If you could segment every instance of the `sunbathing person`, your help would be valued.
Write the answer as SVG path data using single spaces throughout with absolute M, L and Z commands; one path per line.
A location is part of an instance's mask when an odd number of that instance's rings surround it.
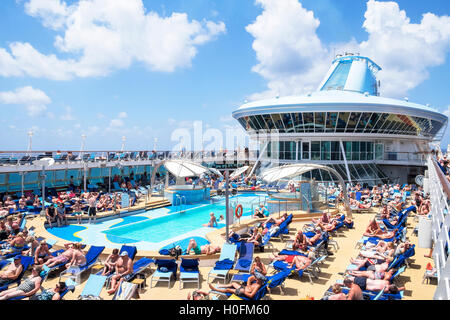
M 253 235 L 245 241 L 253 243 L 256 246 L 260 246 L 262 243 L 262 235 L 259 229 L 256 229 L 253 233 Z
M 365 258 L 367 259 L 355 259 L 351 258 L 350 261 L 353 264 L 357 266 L 354 270 L 358 271 L 359 270 L 364 267 L 365 267 L 367 271 L 384 272 L 388 270 L 390 264 L 393 260 L 392 256 L 385 259 L 386 260 L 381 263 L 374 263 L 375 261 Z
M 267 271 L 265 266 L 262 262 L 259 256 L 256 256 L 254 259 L 253 263 L 250 270 L 250 274 L 254 274 L 255 271 L 265 275 L 267 274 Z
M 115 265 L 115 273 L 111 278 L 111 289 L 107 291 L 109 295 L 111 295 L 115 293 L 123 280 L 123 277 L 129 274 L 133 271 L 133 265 L 132 260 L 128 257 L 128 253 L 125 251 L 123 251 L 117 261 Z
M 119 257 L 118 251 L 119 253 L 119 251 L 116 247 L 112 252 L 107 258 L 105 262 L 105 267 L 104 267 L 101 275 L 104 276 L 109 274 L 115 270 L 115 266 L 117 261 Z
M 315 257 L 315 256 L 314 252 L 309 252 L 307 257 L 306 257 L 302 255 L 295 255 L 293 261 L 292 259 L 292 263 L 289 264 L 289 268 L 291 268 L 295 266 L 295 270 L 298 271 L 303 270 L 309 266 L 312 262 Z
M 271 217 L 267 219 L 264 223 L 264 227 L 267 223 L 272 223 L 277 225 L 278 226 L 287 219 L 287 213 L 284 213 L 282 217 L 278 219 Z
M 77 243 L 73 245 L 73 248 L 71 260 L 64 266 L 68 269 L 72 267 L 78 267 L 86 263 L 86 258 L 84 254 L 81 249 L 81 244 Z
M 194 290 L 191 295 L 190 291 L 187 296 L 187 300 L 210 300 L 209 296 L 209 292 L 202 291 L 200 290 Z
M 333 220 L 331 223 L 327 224 L 320 222 L 316 225 L 321 228 L 322 231 L 332 232 L 333 231 L 337 228 L 336 227 L 340 222 L 336 220 Z
M 32 236 L 28 236 L 25 240 L 26 245 L 30 248 L 29 249 L 22 251 L 22 255 L 34 257 L 35 252 L 39 245 L 39 242 Z
M 343 282 L 345 286 L 349 288 L 350 289 L 347 295 L 347 300 L 363 300 L 363 296 L 362 289 L 358 282 L 354 282 L 353 278 L 346 277 Z
M 294 250 L 300 250 L 304 251 L 306 250 L 308 245 L 310 245 L 310 242 L 307 237 L 303 234 L 302 230 L 299 230 L 296 235 L 293 243 L 292 248 Z
M 292 268 L 295 264 L 297 270 L 303 269 L 310 265 L 310 264 L 314 258 L 315 257 L 314 252 L 309 252 L 307 258 L 303 255 L 280 255 L 276 253 L 273 254 L 268 257 L 273 261 L 275 260 L 279 261 L 283 261 L 287 263 L 288 263 L 289 268 Z
M 186 252 L 188 255 L 192 249 L 196 255 L 205 254 L 209 255 L 214 254 L 220 252 L 220 247 L 216 246 L 211 246 L 210 244 L 206 244 L 200 247 L 198 245 L 195 240 L 196 239 L 190 239 Z
M 328 296 L 326 296 L 321 300 L 347 300 L 347 295 L 342 292 L 342 286 L 339 285 L 339 284 L 335 284 L 332 286 L 332 290 L 333 294 Z
M 74 244 L 70 243 L 69 244 L 65 244 L 65 246 L 66 250 L 59 255 L 55 257 L 52 257 L 45 262 L 44 264 L 50 268 L 60 264 L 70 262 L 73 256 L 73 253 L 75 249 L 73 247 Z
M 20 252 L 24 249 L 26 242 L 24 235 L 21 231 L 8 242 L 2 245 L 4 250 L 2 253 L 3 254 L 10 251 L 13 252 Z
M 374 280 L 390 280 L 395 271 L 394 269 L 390 269 L 389 271 L 380 271 L 382 272 L 368 271 L 370 270 L 364 271 L 352 270 L 347 273 L 350 275 L 356 277 L 365 277 Z
M 21 260 L 20 256 L 15 256 L 13 262 L 9 264 L 7 268 L 4 268 L 7 270 L 4 270 L 0 271 L 0 287 L 3 286 L 7 285 L 17 279 L 23 270 L 23 265 L 21 264 Z
M 387 239 L 392 238 L 395 236 L 395 232 L 386 232 L 382 231 L 375 219 L 372 219 L 363 235 L 369 237 L 377 237 L 381 239 Z
M 362 202 L 355 200 L 351 198 L 349 198 L 349 203 L 351 208 L 354 209 L 367 209 L 371 208 L 371 203 L 370 201 L 366 202 Z
M 24 296 L 28 297 L 34 295 L 40 288 L 42 280 L 40 273 L 43 269 L 39 266 L 34 266 L 32 270 L 31 276 L 24 281 L 20 283 L 17 287 L 0 292 L 0 300 L 6 300 L 15 297 L 20 296 Z
M 260 204 L 259 208 L 256 208 L 253 216 L 259 218 L 264 218 L 268 216 L 269 215 L 269 211 L 265 208 L 263 204 Z
M 309 238 L 306 237 L 307 243 L 308 241 L 308 245 L 313 246 L 322 238 L 322 229 L 320 227 L 316 227 L 315 232 L 316 232 L 315 235 Z
M 356 277 L 350 276 L 345 279 L 348 279 L 354 283 L 358 284 L 358 285 L 364 292 L 365 290 L 372 291 L 379 291 L 384 289 L 384 292 L 387 293 L 396 294 L 405 289 L 404 287 L 398 287 L 395 285 L 390 283 L 388 280 L 378 279 L 373 280 L 369 278 L 363 277 Z
M 4 206 L 9 212 L 10 210 L 15 211 L 17 209 L 16 206 L 15 202 L 12 200 L 11 196 L 8 196 L 6 200 L 4 202 Z
M 29 299 L 32 300 L 61 300 L 61 293 L 65 291 L 67 287 L 65 283 L 66 282 L 57 282 L 54 289 L 48 289 L 44 290 L 39 294 L 36 295 Z
M 382 219 L 389 219 L 390 217 L 390 213 L 389 206 L 386 204 L 385 204 L 380 211 L 381 220 Z
M 324 210 L 321 217 L 317 219 L 318 218 L 312 218 L 312 222 L 315 224 L 322 223 L 326 224 L 330 223 L 330 217 L 326 210 L 325 212 Z
M 257 272 L 257 276 L 253 275 L 249 277 L 245 285 L 237 282 L 232 282 L 229 284 L 219 285 L 215 286 L 209 282 L 209 286 L 212 290 L 224 293 L 231 293 L 237 296 L 242 297 L 253 298 L 258 291 L 263 285 L 266 278 L 258 273 Z
M 43 264 L 52 257 L 50 252 L 49 249 L 48 245 L 44 239 L 40 244 L 35 251 L 34 256 L 35 260 L 35 264 L 39 265 Z
M 379 250 L 383 250 L 381 252 L 377 250 L 360 250 L 359 255 L 365 258 L 375 259 L 383 261 L 387 258 L 389 257 L 393 257 L 395 252 L 394 245 L 392 242 L 388 242 L 386 250 L 381 249 Z

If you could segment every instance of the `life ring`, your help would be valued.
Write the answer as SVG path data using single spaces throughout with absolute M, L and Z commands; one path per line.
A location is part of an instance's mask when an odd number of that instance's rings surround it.
M 242 216 L 243 212 L 243 208 L 241 204 L 238 204 L 236 207 L 235 211 L 235 215 L 238 219 Z

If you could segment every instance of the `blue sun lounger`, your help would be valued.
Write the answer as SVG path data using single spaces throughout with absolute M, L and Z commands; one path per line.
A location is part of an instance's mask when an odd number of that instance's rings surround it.
M 176 281 L 176 275 L 178 267 L 178 266 L 174 259 L 158 259 L 154 262 L 157 266 L 157 270 L 153 273 L 150 279 L 150 288 L 152 288 L 153 281 L 155 280 L 156 282 L 160 281 L 164 281 L 168 282 L 168 288 L 170 288 L 170 283 L 172 276 L 174 276 Z
M 81 297 L 85 300 L 91 300 L 98 298 L 101 292 L 106 281 L 106 276 L 97 275 L 95 274 L 91 274 L 88 279 L 86 283 L 80 296 Z
M 224 295 L 233 300 L 242 300 L 253 301 L 262 300 L 267 294 L 272 289 L 276 287 L 283 287 L 284 282 L 289 275 L 291 270 L 283 270 L 271 276 L 268 276 L 266 280 L 262 286 L 257 292 L 254 297 L 250 298 L 244 296 L 244 297 L 229 293 L 224 293 L 213 291 L 213 293 Z M 246 282 L 251 275 L 247 274 L 240 281 Z
M 200 289 L 199 259 L 187 259 L 181 258 L 180 271 L 180 278 L 179 276 L 180 284 L 180 289 L 182 288 L 183 284 L 188 282 L 193 283 L 197 283 L 198 289 Z
M 124 277 L 125 282 L 126 281 L 130 281 L 131 280 L 139 274 L 143 272 L 149 265 L 155 262 L 154 260 L 146 257 L 144 257 L 134 262 L 133 266 L 133 270 L 132 273 L 129 274 Z
M 233 267 L 235 259 L 237 249 L 237 245 L 233 244 L 225 243 L 222 247 L 221 253 L 219 259 L 216 263 L 215 267 L 208 273 L 207 281 L 209 284 L 209 278 L 215 279 L 215 278 L 224 280 L 224 283 L 226 283 L 228 274 Z
M 254 244 L 250 242 L 243 242 L 245 243 L 241 243 L 241 245 L 239 249 L 239 257 L 235 265 L 234 270 L 236 270 L 240 272 L 248 273 L 250 270 L 253 259 L 254 248 Z

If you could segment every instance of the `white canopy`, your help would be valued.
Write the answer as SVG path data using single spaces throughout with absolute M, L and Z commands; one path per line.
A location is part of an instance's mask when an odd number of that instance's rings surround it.
M 276 167 L 269 169 L 265 171 L 261 174 L 261 178 L 267 182 L 272 182 L 280 180 L 286 178 L 291 178 L 297 176 L 315 169 L 325 169 L 324 166 L 313 164 L 295 164 L 293 165 L 288 165 Z
M 33 165 L 45 166 L 47 167 L 52 166 L 55 162 L 56 161 L 52 158 L 46 157 L 48 158 L 43 158 L 38 160 L 34 160 L 33 163 Z
M 170 171 L 174 176 L 179 177 L 186 177 L 199 176 L 204 173 L 208 171 L 208 168 L 198 164 L 191 162 L 183 160 L 168 160 L 164 162 L 164 165 L 168 171 Z
M 244 166 L 242 167 L 237 169 L 232 173 L 230 175 L 229 179 L 232 180 L 236 178 L 246 171 L 249 167 L 250 166 Z
M 215 168 L 208 168 L 210 172 L 211 172 L 221 177 L 223 177 L 223 176 L 220 171 Z

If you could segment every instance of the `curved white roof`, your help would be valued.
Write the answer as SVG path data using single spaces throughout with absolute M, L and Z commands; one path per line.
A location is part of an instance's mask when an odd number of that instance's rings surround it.
M 298 96 L 289 96 L 262 100 L 250 102 L 243 105 L 233 112 L 233 117 L 237 118 L 244 116 L 259 114 L 290 112 L 309 112 L 314 111 L 318 112 L 322 111 L 335 112 L 367 111 L 372 112 L 378 111 L 383 112 L 403 114 L 420 117 L 425 116 L 443 122 L 447 120 L 446 116 L 426 106 L 414 103 L 408 101 L 370 95 L 366 95 L 362 93 L 340 90 L 330 90 L 326 91 L 316 91 L 306 95 Z

